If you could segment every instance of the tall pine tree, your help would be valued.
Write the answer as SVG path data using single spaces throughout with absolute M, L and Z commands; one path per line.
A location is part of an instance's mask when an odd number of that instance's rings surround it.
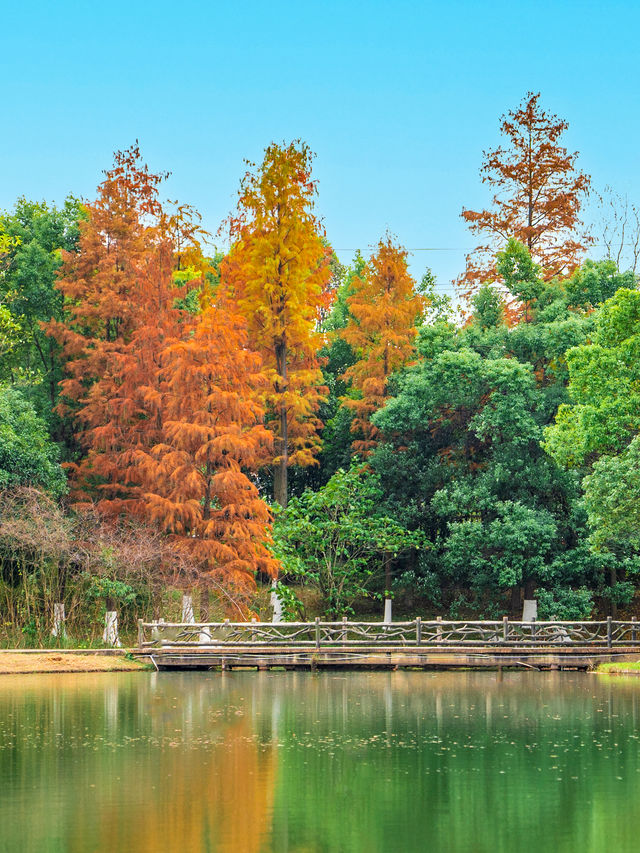
M 95 202 L 86 205 L 86 219 L 81 221 L 78 252 L 65 255 L 58 286 L 64 296 L 64 319 L 48 323 L 48 331 L 61 345 L 66 378 L 61 382 L 62 408 L 74 415 L 81 454 L 73 469 L 76 498 L 99 496 L 100 509 L 115 511 L 138 509 L 141 491 L 135 458 L 137 450 L 150 448 L 162 440 L 160 368 L 162 353 L 167 341 L 175 338 L 188 313 L 176 307 L 176 300 L 185 290 L 174 285 L 174 247 L 167 218 L 158 199 L 158 188 L 165 176 L 151 174 L 142 161 L 137 145 L 125 151 L 116 153 L 113 168 L 106 172 Z
M 358 396 L 343 398 L 345 405 L 353 411 L 352 431 L 358 435 L 352 445 L 354 451 L 365 456 L 376 446 L 379 433 L 370 420 L 372 414 L 382 407 L 389 396 L 388 380 L 391 373 L 406 365 L 415 355 L 414 343 L 417 322 L 424 308 L 424 300 L 415 290 L 415 282 L 408 270 L 406 249 L 394 244 L 388 235 L 379 242 L 377 251 L 370 259 L 360 277 L 354 277 L 351 283 L 351 294 L 348 298 L 349 320 L 341 335 L 357 354 L 357 361 L 345 371 L 344 376 L 356 391 Z
M 569 152 L 562 144 L 562 138 L 569 125 L 566 121 L 544 111 L 539 102 L 540 94 L 529 92 L 515 111 L 510 111 L 502 117 L 500 128 L 505 143 L 494 150 L 485 152 L 481 172 L 482 179 L 493 191 L 491 207 L 480 211 L 463 209 L 462 216 L 472 232 L 483 241 L 467 258 L 466 270 L 457 283 L 467 301 L 484 282 L 494 283 L 499 278 L 495 264 L 495 251 L 503 248 L 512 237 L 526 246 L 532 258 L 541 268 L 545 281 L 561 274 L 570 274 L 578 265 L 580 255 L 590 240 L 583 232 L 580 216 L 582 203 L 589 191 L 590 177 L 577 168 L 578 152 Z
M 183 339 L 169 344 L 163 355 L 161 412 L 163 417 L 163 439 L 148 452 L 138 451 L 137 461 L 144 475 L 146 508 L 151 516 L 170 534 L 179 548 L 186 550 L 202 569 L 238 592 L 252 590 L 256 571 L 274 576 L 278 565 L 266 547 L 270 537 L 270 512 L 247 473 L 256 469 L 260 460 L 272 449 L 273 436 L 263 425 L 264 410 L 259 398 L 267 383 L 260 356 L 248 347 L 246 323 L 238 313 L 223 305 L 209 305 L 185 332 Z
M 327 306 L 330 251 L 324 243 L 321 226 L 314 212 L 316 185 L 311 176 L 312 152 L 300 141 L 281 146 L 273 144 L 266 149 L 263 162 L 247 172 L 241 184 L 237 212 L 230 220 L 230 233 L 233 246 L 223 271 L 223 277 L 240 310 L 247 320 L 251 343 L 260 352 L 272 381 L 266 392 L 268 427 L 275 436 L 274 452 L 266 460 L 273 468 L 275 501 L 286 507 L 288 492 L 288 469 L 290 465 L 307 466 L 313 464 L 320 447 L 318 407 L 327 394 L 317 356 L 322 340 L 318 327 L 319 313 Z

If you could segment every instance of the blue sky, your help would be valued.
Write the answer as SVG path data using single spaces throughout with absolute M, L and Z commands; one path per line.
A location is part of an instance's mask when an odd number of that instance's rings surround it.
M 497 144 L 499 115 L 517 105 L 527 90 L 541 91 L 543 106 L 571 122 L 565 144 L 581 152 L 580 162 L 599 189 L 607 183 L 640 203 L 638 86 L 640 74 L 637 55 L 640 9 L 638 2 L 539 1 L 357 2 L 164 2 L 10 2 L 0 0 L 1 131 L 0 136 L 0 208 L 10 208 L 18 195 L 60 202 L 68 192 L 91 198 L 114 149 L 127 147 L 137 138 L 152 170 L 172 170 L 165 194 L 198 207 L 212 232 L 232 209 L 245 158 L 256 160 L 269 142 L 303 137 L 317 154 L 315 170 L 320 192 L 318 205 L 330 240 L 345 261 L 357 247 L 366 252 L 388 228 L 410 249 L 433 247 L 454 251 L 414 252 L 412 268 L 417 276 L 430 264 L 443 288 L 463 268 L 464 250 L 474 245 L 459 216 L 461 208 L 483 205 L 489 196 L 477 177 L 483 149 Z

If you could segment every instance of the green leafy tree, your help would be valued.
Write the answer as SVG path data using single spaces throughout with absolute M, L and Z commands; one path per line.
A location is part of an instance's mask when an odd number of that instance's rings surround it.
M 64 493 L 66 482 L 65 474 L 58 463 L 58 448 L 50 440 L 45 422 L 38 417 L 33 406 L 18 390 L 5 386 L 0 386 L 0 488 L 4 489 L 13 487 L 26 485 L 39 487 L 57 497 Z
M 569 402 L 560 406 L 554 423 L 545 431 L 545 448 L 559 463 L 584 475 L 583 484 L 592 544 L 597 552 L 609 553 L 614 558 L 609 561 L 609 587 L 604 594 L 611 602 L 611 612 L 615 616 L 617 604 L 627 602 L 632 589 L 631 577 L 637 572 L 638 552 L 640 548 L 638 501 L 640 494 L 640 318 L 640 292 L 622 287 L 597 312 L 592 340 L 567 351 Z
M 584 478 L 585 500 L 593 533 L 592 538 L 595 545 L 600 548 L 615 543 L 626 543 L 640 553 L 640 436 L 635 436 L 622 453 L 615 456 L 604 456 L 595 462 L 591 474 Z
M 502 325 L 504 317 L 504 300 L 496 289 L 484 283 L 472 298 L 472 304 L 474 311 L 472 318 L 472 322 L 483 330 L 498 327 Z
M 15 321 L 10 312 L 5 306 L 0 305 L 0 363 L 7 363 L 16 351 L 22 341 L 22 330 L 19 324 Z
M 435 546 L 419 563 L 423 574 L 438 575 L 443 586 L 457 585 L 475 591 L 477 601 L 487 596 L 496 601 L 510 588 L 512 614 L 518 615 L 523 594 L 530 598 L 538 585 L 572 583 L 574 578 L 561 578 L 552 566 L 557 555 L 579 544 L 572 526 L 572 507 L 578 495 L 576 478 L 558 467 L 541 449 L 542 428 L 547 418 L 546 391 L 537 381 L 532 364 L 505 357 L 504 343 L 495 343 L 494 329 L 479 337 L 478 330 L 458 330 L 449 346 L 407 372 L 398 393 L 374 419 L 386 439 L 371 463 L 380 477 L 385 496 L 385 510 L 411 529 L 420 529 Z M 485 342 L 489 355 L 468 348 L 468 341 Z
M 635 289 L 636 283 L 636 277 L 632 271 L 620 272 L 613 260 L 609 259 L 594 261 L 587 259 L 566 282 L 566 288 L 570 305 L 574 306 L 595 307 L 613 297 L 619 289 Z
M 323 596 L 326 615 L 334 617 L 353 612 L 352 606 L 356 598 L 369 594 L 372 584 L 381 577 L 385 563 L 403 552 L 425 545 L 420 533 L 410 532 L 395 520 L 380 511 L 382 493 L 376 478 L 359 465 L 346 471 L 338 470 L 324 487 L 315 492 L 309 490 L 290 500 L 287 508 L 277 514 L 274 529 L 275 551 L 283 566 L 286 575 L 317 587 Z
M 41 202 L 33 202 L 23 198 L 18 199 L 12 212 L 0 216 L 0 227 L 11 240 L 0 272 L 0 298 L 22 331 L 20 342 L 11 355 L 0 362 L 3 378 L 23 387 L 43 415 L 53 423 L 57 439 L 62 438 L 62 424 L 52 414 L 58 395 L 58 382 L 62 376 L 58 344 L 43 331 L 42 324 L 62 317 L 63 296 L 55 287 L 62 251 L 75 252 L 78 238 L 78 221 L 83 215 L 83 208 L 79 200 L 69 195 L 61 208 Z
M 567 467 L 588 466 L 602 455 L 614 455 L 623 452 L 633 437 L 640 432 L 640 291 L 621 289 L 602 306 L 597 317 L 592 342 L 571 348 L 566 355 L 569 373 L 568 391 L 571 402 L 560 406 L 554 424 L 547 429 L 545 435 L 545 447 L 558 462 Z
M 547 510 L 524 506 L 521 502 L 501 501 L 494 504 L 486 518 L 468 518 L 463 521 L 450 523 L 444 558 L 447 569 L 452 576 L 480 591 L 488 587 L 513 590 L 528 585 L 536 587 L 544 576 L 548 558 L 557 541 L 557 528 L 554 518 Z M 514 610 L 520 607 L 516 598 Z

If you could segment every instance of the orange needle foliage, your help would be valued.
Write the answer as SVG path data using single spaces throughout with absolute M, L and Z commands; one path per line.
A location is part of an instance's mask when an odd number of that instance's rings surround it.
M 424 298 L 415 292 L 415 283 L 408 271 L 406 250 L 392 242 L 391 236 L 380 240 L 376 254 L 372 256 L 364 270 L 363 276 L 354 278 L 351 285 L 352 294 L 347 300 L 351 319 L 340 335 L 357 353 L 358 361 L 346 370 L 344 376 L 361 395 L 356 399 L 343 398 L 344 404 L 355 412 L 351 431 L 364 437 L 352 443 L 353 451 L 365 456 L 376 446 L 379 432 L 370 421 L 371 415 L 383 406 L 388 396 L 388 378 L 392 372 L 406 365 L 415 355 L 414 340 L 417 333 L 416 322 L 424 307 Z
M 463 210 L 462 215 L 473 233 L 488 241 L 467 257 L 466 273 L 456 282 L 467 302 L 483 282 L 495 282 L 498 278 L 495 267 L 495 252 L 513 238 L 527 246 L 535 262 L 541 266 L 546 281 L 560 274 L 570 274 L 578 264 L 580 254 L 589 242 L 589 238 L 575 236 L 581 226 L 580 213 L 582 202 L 589 190 L 590 177 L 576 168 L 577 152 L 569 153 L 559 140 L 568 127 L 567 122 L 542 110 L 539 101 L 540 95 L 529 92 L 516 111 L 510 111 L 501 119 L 501 131 L 506 140 L 504 145 L 485 153 L 481 172 L 482 180 L 494 190 L 491 208 L 481 211 Z
M 137 458 L 147 484 L 146 503 L 151 516 L 171 535 L 175 543 L 214 576 L 232 585 L 238 593 L 254 589 L 254 573 L 258 571 L 274 576 L 278 565 L 267 549 L 270 533 L 270 512 L 244 470 L 256 470 L 260 459 L 272 448 L 272 436 L 263 425 L 264 410 L 258 396 L 266 384 L 260 356 L 249 349 L 245 320 L 227 306 L 208 306 L 195 322 L 193 333 L 167 347 L 161 374 L 164 391 L 161 405 L 164 421 L 164 439 L 148 453 L 139 452 Z
M 260 166 L 247 172 L 241 184 L 237 214 L 229 220 L 230 234 L 234 244 L 223 270 L 223 279 L 249 325 L 250 341 L 262 356 L 272 381 L 265 395 L 268 417 L 267 426 L 275 435 L 274 452 L 264 461 L 274 466 L 274 498 L 284 507 L 287 501 L 287 469 L 289 465 L 307 466 L 313 464 L 320 447 L 318 409 L 328 390 L 322 385 L 322 374 L 317 355 L 323 341 L 318 331 L 318 316 L 328 301 L 329 266 L 330 252 L 323 243 L 320 224 L 313 211 L 316 186 L 311 177 L 312 154 L 304 143 L 294 142 L 286 146 L 270 145 Z
M 151 174 L 141 160 L 138 147 L 116 153 L 114 166 L 107 174 L 95 202 L 86 206 L 87 219 L 80 223 L 79 251 L 65 257 L 59 287 L 65 298 L 66 321 L 49 323 L 49 332 L 61 343 L 67 376 L 60 385 L 65 402 L 61 408 L 72 412 L 79 426 L 78 440 L 86 456 L 73 470 L 77 496 L 85 496 L 98 489 L 101 510 L 136 510 L 141 493 L 134 456 L 138 449 L 151 447 L 162 439 L 161 390 L 158 379 L 162 351 L 168 339 L 174 339 L 187 313 L 174 307 L 176 298 L 184 292 L 173 284 L 174 247 L 168 235 L 167 221 L 158 199 L 158 187 L 164 176 Z
M 278 565 L 267 550 L 270 521 L 269 511 L 243 470 L 254 468 L 271 445 L 271 436 L 261 424 L 264 413 L 256 394 L 265 383 L 260 356 L 248 350 L 245 320 L 223 308 L 210 307 L 194 318 L 175 304 L 188 285 L 195 286 L 206 266 L 198 247 L 200 229 L 189 208 L 180 206 L 172 216 L 163 211 L 157 196 L 162 176 L 151 175 L 141 163 L 138 148 L 116 154 L 114 168 L 107 173 L 96 202 L 87 206 L 87 220 L 82 223 L 78 254 L 66 258 L 59 286 L 66 298 L 66 322 L 51 324 L 50 331 L 62 345 L 68 377 L 62 382 L 62 393 L 81 428 L 79 438 L 86 455 L 74 469 L 77 493 L 89 497 L 98 490 L 100 510 L 116 514 L 126 511 L 156 522 L 203 570 L 239 591 L 253 588 L 256 570 L 274 575 Z M 176 278 L 187 284 L 177 287 Z

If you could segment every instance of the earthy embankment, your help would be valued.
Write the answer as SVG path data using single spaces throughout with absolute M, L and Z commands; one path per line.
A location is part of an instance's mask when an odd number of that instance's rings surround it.
M 147 668 L 147 663 L 126 657 L 126 650 L 88 650 L 84 651 L 50 650 L 0 650 L 0 674 L 41 673 L 139 671 Z

